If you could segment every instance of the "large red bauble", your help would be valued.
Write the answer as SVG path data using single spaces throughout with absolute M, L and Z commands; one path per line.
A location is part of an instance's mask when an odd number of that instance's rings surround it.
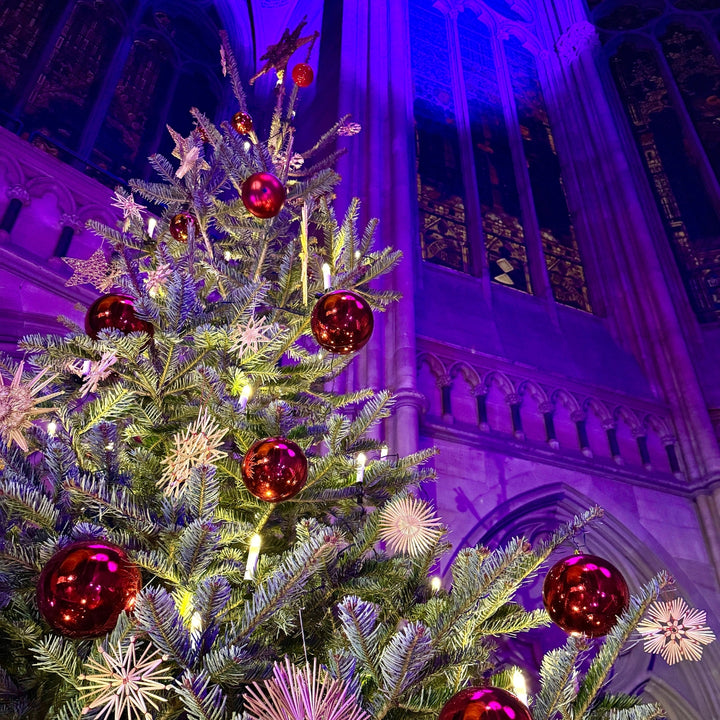
M 251 116 L 245 112 L 236 112 L 231 119 L 231 124 L 236 131 L 241 134 L 249 134 L 253 129 L 253 121 Z
M 314 76 L 312 68 L 308 63 L 299 63 L 294 66 L 292 72 L 292 79 L 296 85 L 303 88 L 307 87 L 312 83 Z
M 191 213 L 183 211 L 173 216 L 169 224 L 169 230 L 171 235 L 176 241 L 183 242 L 187 242 L 188 240 L 190 231 L 194 229 L 196 221 L 194 216 Z
M 136 317 L 132 299 L 126 296 L 114 294 L 109 294 L 99 297 L 90 307 L 85 318 L 85 331 L 92 339 L 96 339 L 98 334 L 101 330 L 110 328 L 119 330 L 125 334 L 138 331 L 153 333 L 153 328 L 152 324 Z
M 515 695 L 502 689 L 494 687 L 470 687 L 459 692 L 450 699 L 440 712 L 438 720 L 532 720 L 529 710 Z
M 250 493 L 262 500 L 269 502 L 277 502 L 291 498 L 303 488 L 307 479 L 307 460 L 301 448 L 295 442 L 279 437 L 272 437 L 256 441 L 246 452 L 242 465 L 242 479 Z
M 595 638 L 606 635 L 616 623 L 618 617 L 629 607 L 629 591 L 625 579 L 617 568 L 602 558 L 592 555 L 577 554 L 568 557 L 555 564 L 548 573 L 543 584 L 543 603 L 552 620 L 569 634 Z
M 311 317 L 311 330 L 318 343 L 324 348 L 335 354 L 349 354 L 362 348 L 369 340 L 373 332 L 374 322 L 372 310 L 366 301 L 356 293 L 346 290 L 336 290 L 323 295 L 314 306 Z
M 250 176 L 242 183 L 241 194 L 242 200 L 247 210 L 254 216 L 265 219 L 276 216 L 283 207 L 286 197 L 286 189 L 279 179 L 270 173 L 260 172 Z
M 141 587 L 141 575 L 139 570 L 128 558 L 123 549 L 106 541 L 98 540 L 87 540 L 73 543 L 57 551 L 42 570 L 36 590 L 37 603 L 40 611 L 50 626 L 56 631 L 67 636 L 77 638 L 97 637 L 113 630 L 121 612 L 132 610 Z

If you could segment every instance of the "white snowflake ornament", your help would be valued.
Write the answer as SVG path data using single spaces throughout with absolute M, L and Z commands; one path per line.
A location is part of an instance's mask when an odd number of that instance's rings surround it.
M 644 639 L 644 650 L 649 653 L 659 654 L 671 665 L 682 660 L 701 661 L 703 647 L 716 639 L 711 629 L 706 626 L 706 612 L 690 608 L 683 599 L 678 598 L 670 602 L 654 602 L 648 610 L 648 616 L 639 623 L 637 630 Z
M 149 706 L 159 711 L 159 702 L 167 701 L 156 692 L 170 688 L 168 682 L 173 679 L 160 664 L 169 658 L 156 651 L 150 652 L 150 646 L 146 647 L 139 659 L 136 658 L 136 640 L 132 637 L 126 648 L 121 643 L 110 653 L 101 647 L 97 648 L 102 657 L 102 662 L 91 659 L 86 662 L 87 673 L 78 677 L 83 683 L 80 689 L 84 703 L 91 700 L 82 710 L 83 716 L 97 709 L 94 720 L 151 720 L 153 716 L 149 711 Z
M 176 433 L 173 438 L 174 447 L 162 463 L 167 467 L 159 483 L 160 487 L 166 487 L 166 493 L 172 497 L 177 497 L 181 489 L 195 467 L 202 465 L 211 465 L 219 459 L 226 456 L 225 452 L 218 449 L 226 432 L 215 423 L 204 409 L 193 424 L 184 431 Z
M 430 505 L 423 501 L 413 497 L 402 497 L 387 504 L 380 512 L 379 535 L 380 539 L 387 543 L 392 552 L 406 554 L 412 557 L 416 557 L 430 550 L 437 542 L 441 535 L 441 524 Z

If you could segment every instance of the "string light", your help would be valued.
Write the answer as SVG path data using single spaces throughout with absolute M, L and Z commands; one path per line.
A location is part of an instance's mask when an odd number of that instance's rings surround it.
M 430 583 L 432 591 L 435 593 L 439 592 L 442 586 L 442 579 L 438 576 L 432 576 Z
M 157 226 L 157 222 L 156 218 L 152 217 L 148 220 L 148 234 L 152 239 L 156 226 Z
M 388 454 L 388 448 L 387 446 L 383 446 L 380 451 L 380 460 L 384 460 L 387 458 Z
M 358 455 L 356 461 L 356 478 L 355 482 L 359 484 L 363 482 L 364 478 L 365 466 L 367 458 L 365 454 L 361 452 Z
M 243 386 L 240 397 L 240 409 L 244 411 L 246 407 L 249 400 L 252 395 L 252 386 L 249 384 Z
M 192 633 L 198 632 L 202 630 L 202 618 L 201 614 L 197 611 L 195 611 L 191 618 L 190 628 Z
M 324 289 L 329 289 L 331 285 L 331 269 L 329 263 L 325 263 L 322 265 L 323 285 Z
M 51 437 L 55 435 L 57 431 L 57 425 L 56 421 L 52 420 L 48 423 L 47 428 L 47 432 Z
M 262 541 L 261 537 L 258 533 L 254 533 L 250 540 L 249 549 L 244 578 L 246 580 L 250 580 L 254 579 L 258 559 Z
M 249 141 L 245 141 L 243 147 L 243 148 L 246 153 L 250 151 L 251 147 L 251 143 Z
M 512 680 L 513 688 L 513 692 L 518 698 L 522 702 L 526 705 L 528 704 L 528 700 L 527 683 L 524 674 L 516 667 L 513 672 Z

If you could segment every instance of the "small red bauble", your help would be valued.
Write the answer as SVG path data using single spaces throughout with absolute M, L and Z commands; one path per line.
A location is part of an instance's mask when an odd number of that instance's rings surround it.
M 307 460 L 302 450 L 296 443 L 281 437 L 272 437 L 256 441 L 246 452 L 242 465 L 242 479 L 249 492 L 261 500 L 274 503 L 294 497 L 304 486 L 307 479 Z
M 323 295 L 316 303 L 311 316 L 311 330 L 318 343 L 324 348 L 335 354 L 349 354 L 362 348 L 369 340 L 373 332 L 374 322 L 372 310 L 366 301 L 356 293 L 346 290 L 336 290 Z
M 153 327 L 150 323 L 138 318 L 135 313 L 132 299 L 126 296 L 114 294 L 100 296 L 90 307 L 85 318 L 85 331 L 93 339 L 97 339 L 97 335 L 101 330 L 110 328 L 119 330 L 125 334 L 140 331 L 153 334 Z
M 183 211 L 173 216 L 169 224 L 169 230 L 171 235 L 176 241 L 183 242 L 187 242 L 188 240 L 190 231 L 194 229 L 196 223 L 195 218 L 190 212 Z
M 253 121 L 250 115 L 245 112 L 236 112 L 231 119 L 231 124 L 236 131 L 241 134 L 249 134 L 253 129 Z
M 265 219 L 275 217 L 283 207 L 286 197 L 286 189 L 279 179 L 270 173 L 260 172 L 250 176 L 243 182 L 241 190 L 242 200 L 247 210 L 256 217 Z
M 543 584 L 543 601 L 550 618 L 560 627 L 571 635 L 580 635 L 594 638 L 606 635 L 616 623 L 619 616 L 629 607 L 629 591 L 626 581 L 618 569 L 606 560 L 597 556 L 580 554 L 567 557 L 554 565 L 548 573 Z
M 292 79 L 297 86 L 304 88 L 309 86 L 312 82 L 314 78 L 314 74 L 311 66 L 306 63 L 299 63 L 294 66 L 292 72 Z
M 132 610 L 141 587 L 141 575 L 139 569 L 130 561 L 122 548 L 102 540 L 89 540 L 76 542 L 57 551 L 43 568 L 37 585 L 36 594 L 39 610 L 52 628 L 63 635 L 76 638 L 98 637 L 114 629 L 120 612 Z
M 515 695 L 502 689 L 494 687 L 470 687 L 459 692 L 448 701 L 440 712 L 438 720 L 532 720 L 529 710 Z

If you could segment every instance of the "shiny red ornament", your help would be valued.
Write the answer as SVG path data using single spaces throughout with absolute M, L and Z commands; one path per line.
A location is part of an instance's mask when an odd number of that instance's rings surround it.
M 169 224 L 169 230 L 171 235 L 176 241 L 183 242 L 188 241 L 190 231 L 194 230 L 196 222 L 195 218 L 190 212 L 182 211 L 173 216 Z
M 286 197 L 286 189 L 279 179 L 270 173 L 260 172 L 250 176 L 243 182 L 241 190 L 242 200 L 247 210 L 256 217 L 265 219 L 275 217 L 283 207 Z
M 547 574 L 543 586 L 543 600 L 545 608 L 553 621 L 568 634 L 594 638 L 606 635 L 616 623 L 619 616 L 629 607 L 629 591 L 625 579 L 617 568 L 602 558 L 592 555 L 577 554 L 567 557 L 554 565 Z
M 126 296 L 114 294 L 100 296 L 89 308 L 85 318 L 85 331 L 93 339 L 97 339 L 98 334 L 101 330 L 110 328 L 119 330 L 125 334 L 140 331 L 153 335 L 153 328 L 152 324 L 136 317 L 132 299 Z
M 241 134 L 249 134 L 253 129 L 253 121 L 251 116 L 245 112 L 236 112 L 231 119 L 231 124 L 236 131 Z
M 138 567 L 131 562 L 122 548 L 103 540 L 87 540 L 73 543 L 56 552 L 42 570 L 36 589 L 37 602 L 40 612 L 55 631 L 72 638 L 87 638 L 100 636 L 113 629 L 121 612 L 132 610 L 141 587 L 141 575 Z
M 256 441 L 248 450 L 243 460 L 241 471 L 243 481 L 249 492 L 259 499 L 273 503 L 288 499 L 296 495 L 305 485 L 307 478 L 307 460 L 301 448 L 295 442 L 279 437 L 272 437 Z
M 515 695 L 502 689 L 494 687 L 470 687 L 459 692 L 450 699 L 441 710 L 438 720 L 532 720 L 529 710 Z
M 348 354 L 360 350 L 370 339 L 374 326 L 373 312 L 367 302 L 360 295 L 348 290 L 336 290 L 323 295 L 314 306 L 311 317 L 311 330 L 318 343 L 324 348 L 335 354 Z
M 292 79 L 296 85 L 302 88 L 308 87 L 313 81 L 314 77 L 314 73 L 311 66 L 306 63 L 299 63 L 294 66 L 292 72 Z

